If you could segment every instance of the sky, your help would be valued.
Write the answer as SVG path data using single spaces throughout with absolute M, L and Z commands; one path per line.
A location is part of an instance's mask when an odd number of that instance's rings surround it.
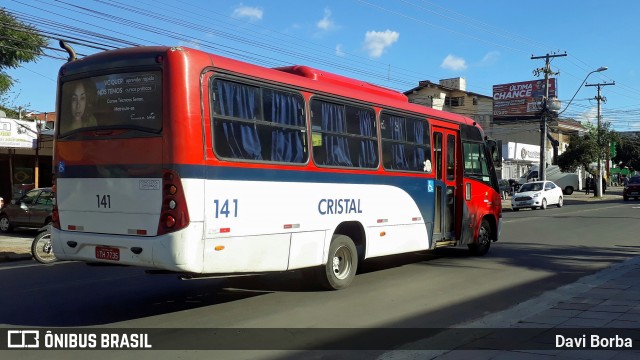
M 640 131 L 640 66 L 638 45 L 640 2 L 616 0 L 607 2 L 588 0 L 578 2 L 565 0 L 525 2 L 509 0 L 467 1 L 377 0 L 328 0 L 324 1 L 262 0 L 225 1 L 220 0 L 4 0 L 1 7 L 54 38 L 95 44 L 91 48 L 80 44 L 71 44 L 79 55 L 85 56 L 107 49 L 140 45 L 185 46 L 268 67 L 299 64 L 366 81 L 402 92 L 416 87 L 421 79 L 437 83 L 441 79 L 465 77 L 468 91 L 490 96 L 494 85 L 538 79 L 533 70 L 544 67 L 544 60 L 531 58 L 548 54 L 567 54 L 551 60 L 551 69 L 557 73 L 558 96 L 562 103 L 563 117 L 595 123 L 597 119 L 597 87 L 582 86 L 586 77 L 586 84 L 616 83 L 602 88 L 602 119 L 618 131 Z M 57 40 L 51 39 L 45 57 L 6 72 L 17 81 L 9 98 L 11 107 L 21 106 L 34 113 L 55 112 L 56 82 L 57 72 L 66 60 L 66 53 L 60 50 Z M 607 71 L 590 73 L 603 66 L 609 67 Z

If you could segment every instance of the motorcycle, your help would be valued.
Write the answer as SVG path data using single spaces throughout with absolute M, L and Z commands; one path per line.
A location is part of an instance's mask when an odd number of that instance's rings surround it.
M 43 264 L 48 264 L 58 261 L 55 255 L 53 252 L 51 240 L 51 225 L 47 225 L 41 228 L 40 228 L 38 233 L 35 237 L 32 243 L 31 248 L 32 255 L 35 260 Z

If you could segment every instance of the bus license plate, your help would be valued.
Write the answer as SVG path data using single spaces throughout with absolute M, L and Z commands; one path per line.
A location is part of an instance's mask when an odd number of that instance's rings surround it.
M 96 259 L 100 259 L 114 261 L 119 261 L 120 259 L 120 253 L 118 248 L 115 248 L 98 246 L 95 249 L 95 255 Z

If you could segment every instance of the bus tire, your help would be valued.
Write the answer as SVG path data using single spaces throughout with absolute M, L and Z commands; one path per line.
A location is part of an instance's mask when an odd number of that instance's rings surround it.
M 491 227 L 489 223 L 486 219 L 483 219 L 479 228 L 477 241 L 473 243 L 468 245 L 468 247 L 471 253 L 476 256 L 483 256 L 487 254 L 490 248 L 491 242 Z
M 357 250 L 351 238 L 345 235 L 333 235 L 329 249 L 329 253 L 327 263 L 317 271 L 319 284 L 323 289 L 330 290 L 339 290 L 348 287 L 354 279 L 358 265 L 358 255 Z
M 40 263 L 45 264 L 50 264 L 58 261 L 52 249 L 51 240 L 51 233 L 48 231 L 43 231 L 36 236 L 33 241 L 31 246 L 31 250 L 33 258 Z
M 574 188 L 570 186 L 567 186 L 564 191 L 565 196 L 566 195 L 570 195 L 574 192 Z

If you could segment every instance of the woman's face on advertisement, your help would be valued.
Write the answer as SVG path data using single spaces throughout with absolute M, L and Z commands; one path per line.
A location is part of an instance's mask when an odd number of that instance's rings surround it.
M 78 83 L 75 87 L 72 95 L 71 108 L 74 120 L 75 121 L 81 121 L 83 115 L 85 110 L 86 104 L 86 92 L 83 83 Z

